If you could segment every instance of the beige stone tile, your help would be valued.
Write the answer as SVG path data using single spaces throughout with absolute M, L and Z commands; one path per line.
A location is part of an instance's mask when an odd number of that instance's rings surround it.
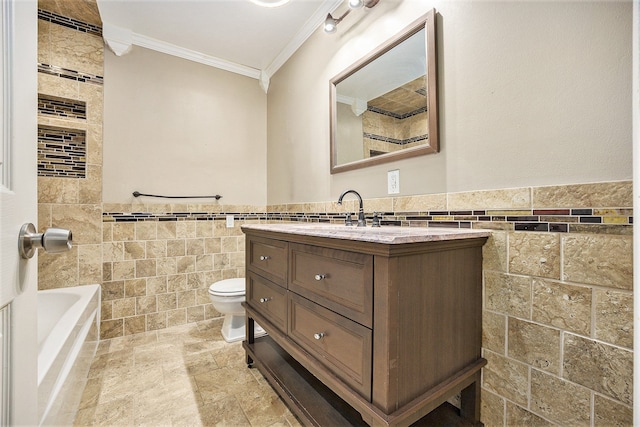
M 103 243 L 110 242 L 113 240 L 113 223 L 107 223 L 103 222 Z
M 437 210 L 447 210 L 447 201 L 446 194 L 428 194 L 426 195 L 403 196 L 393 198 L 393 203 L 391 211 L 398 212 L 421 212 Z
M 564 367 L 563 376 L 567 379 L 615 399 L 628 405 L 632 405 L 633 352 L 567 333 L 564 339 Z
M 181 291 L 187 289 L 187 274 L 178 274 L 172 275 L 167 277 L 167 291 L 171 293 L 172 292 Z
M 136 277 L 135 274 L 135 265 L 134 261 L 119 261 L 113 263 L 113 280 L 119 280 L 132 279 Z
M 213 255 L 199 255 L 197 256 L 196 257 L 196 271 L 205 271 L 212 270 L 213 268 Z
M 119 222 L 113 224 L 113 241 L 135 241 L 135 224 L 131 222 Z
M 157 221 L 142 221 L 135 223 L 135 238 L 137 241 L 146 240 L 155 240 L 157 237 Z
M 560 363 L 560 331 L 550 328 L 522 320 L 511 317 L 508 320 L 508 356 L 543 370 L 557 374 L 559 373 Z
M 534 427 L 553 426 L 553 424 L 546 420 L 519 406 L 507 401 L 506 406 L 506 426 L 529 426 Z
M 286 407 L 275 392 L 270 386 L 265 384 L 257 387 L 248 387 L 243 391 L 235 395 L 245 415 L 249 419 L 251 426 L 269 426 L 279 422 L 283 422 L 285 415 L 288 411 Z
M 591 207 L 630 207 L 633 205 L 632 194 L 632 185 L 631 181 L 620 181 L 616 182 L 610 182 L 541 187 L 533 187 L 533 200 L 535 208 L 560 208 Z
M 562 329 L 589 336 L 591 329 L 592 289 L 588 287 L 570 285 L 543 279 L 533 279 L 533 305 L 532 320 Z
M 98 244 L 102 243 L 102 214 L 100 205 L 71 205 L 66 204 L 62 205 L 52 205 L 52 226 L 67 229 L 72 230 L 74 243 L 79 244 Z
M 104 282 L 108 282 L 113 280 L 113 271 L 112 267 L 113 267 L 111 262 L 104 262 L 102 266 L 103 275 L 102 276 L 102 281 Z
M 521 405 L 527 405 L 528 401 L 528 366 L 515 360 L 504 357 L 486 350 L 482 353 L 488 362 L 483 371 L 483 375 L 482 386 L 489 391 L 506 398 Z
M 52 205 L 50 204 L 38 203 L 38 213 L 37 230 L 44 230 L 51 227 L 51 209 Z
M 531 197 L 529 188 L 514 188 L 512 189 L 505 189 L 451 193 L 447 193 L 447 204 L 448 210 L 485 209 L 531 209 Z
M 101 313 L 100 311 L 101 320 L 111 320 L 113 319 L 112 312 L 112 305 L 113 305 L 112 301 L 101 301 Z
M 177 257 L 186 255 L 186 242 L 183 238 L 178 240 L 166 240 L 166 255 L 169 257 Z
M 171 326 L 181 325 L 186 323 L 186 308 L 178 308 L 180 309 L 170 310 L 167 313 L 167 327 L 173 327 Z
M 489 270 L 503 272 L 507 272 L 508 261 L 507 248 L 507 232 L 499 232 L 497 231 L 492 233 L 483 247 L 483 270 L 485 271 Z
M 177 307 L 182 308 L 191 306 L 195 305 L 195 291 L 191 290 L 181 291 L 176 293 L 177 299 Z
M 161 294 L 157 295 L 158 311 L 166 311 L 173 310 L 177 308 L 177 295 L 174 293 L 167 293 L 165 294 Z
M 59 25 L 51 25 L 49 33 L 51 42 L 50 59 L 50 63 L 68 69 L 98 75 L 103 75 L 103 41 L 101 37 L 91 35 L 87 33 L 81 32 Z
M 204 239 L 187 239 L 186 242 L 186 254 L 189 255 L 200 255 L 204 254 Z
M 481 412 L 480 421 L 486 426 L 504 426 L 504 407 L 505 403 L 503 398 L 485 389 L 481 389 Z
M 135 260 L 136 277 L 140 278 L 141 277 L 151 277 L 156 276 L 156 268 L 157 264 L 155 259 L 147 259 L 143 260 Z
M 580 426 L 589 425 L 590 421 L 590 393 L 588 389 L 535 369 L 532 369 L 531 376 L 531 409 L 534 413 L 561 425 L 571 425 Z
M 176 222 L 172 221 L 158 221 L 157 224 L 157 239 L 176 239 Z
M 86 167 L 86 177 L 78 180 L 78 203 L 83 204 L 93 204 L 100 205 L 102 201 L 102 165 L 94 165 L 88 164 Z
M 108 262 L 120 261 L 124 260 L 124 242 L 108 242 L 103 244 L 103 261 Z
M 488 311 L 483 311 L 482 320 L 483 323 L 482 328 L 482 347 L 490 350 L 501 355 L 505 355 L 506 324 L 506 320 L 505 316 Z
M 213 227 L 212 222 L 214 221 L 197 221 L 196 224 L 196 237 L 201 238 L 213 237 Z
M 101 283 L 102 279 L 102 264 L 85 264 L 79 263 L 78 278 L 78 284 L 81 285 L 93 284 L 97 284 Z
M 113 320 L 101 321 L 100 328 L 100 339 L 106 339 L 123 336 L 123 321 L 124 320 L 120 319 Z
M 45 289 L 60 288 L 78 285 L 78 273 L 79 269 L 78 262 L 78 249 L 75 245 L 70 251 L 56 254 L 49 254 L 40 249 L 38 251 L 38 288 L 41 290 Z
M 123 299 L 113 300 L 113 312 L 112 314 L 114 319 L 132 316 L 136 315 L 136 298 L 127 298 Z
M 222 244 L 222 238 L 217 237 L 219 238 L 209 238 L 205 239 L 205 254 L 210 254 L 219 253 L 221 252 Z M 244 239 L 242 239 L 242 242 L 244 242 Z
M 611 290 L 605 290 L 595 289 L 595 338 L 628 348 L 633 348 L 633 294 Z
M 186 273 L 190 273 L 195 271 L 196 256 L 186 256 L 182 257 L 177 257 L 177 274 Z
M 521 276 L 485 271 L 484 275 L 485 297 L 484 305 L 486 309 L 499 312 L 505 314 L 530 319 L 531 305 L 531 292 L 532 278 L 525 276 Z
M 148 314 L 157 312 L 157 297 L 154 295 L 150 296 L 138 297 L 136 299 L 136 314 L 140 315 L 143 314 Z
M 86 139 L 86 161 L 88 165 L 96 165 L 101 166 L 103 158 L 103 129 L 101 123 L 99 124 L 91 124 L 87 126 Z M 99 179 L 103 179 L 101 175 Z
M 122 298 L 125 296 L 124 291 L 124 281 L 118 281 L 114 282 L 103 283 L 101 287 L 101 300 L 106 301 Z
M 80 83 L 77 81 L 69 79 L 61 78 L 51 75 L 42 73 L 38 73 L 38 93 L 73 99 L 79 99 L 79 87 Z M 51 62 L 46 62 L 47 64 L 51 64 Z
M 102 125 L 103 121 L 103 101 L 104 95 L 103 86 L 92 84 L 79 84 L 79 93 L 81 98 L 86 102 L 87 108 L 87 122 L 93 125 Z
M 229 256 L 230 267 L 235 268 L 236 268 L 241 272 L 237 275 L 239 276 L 244 276 L 245 258 L 245 253 L 243 252 L 233 252 L 235 253 L 230 253 Z
M 594 426 L 599 427 L 615 427 L 633 426 L 633 413 L 632 408 L 596 394 L 595 393 L 594 406 Z
M 187 307 L 187 322 L 190 323 L 202 321 L 205 319 L 204 306 L 200 305 L 199 306 Z M 198 295 L 196 295 L 196 304 L 199 303 L 198 299 Z
M 554 279 L 560 279 L 560 237 L 554 233 L 517 232 L 513 232 L 508 235 L 509 261 L 509 272 L 517 274 L 521 274 L 544 277 Z
M 121 398 L 107 403 L 84 408 L 79 411 L 74 422 L 74 426 L 100 426 L 129 425 L 133 425 L 133 402 L 127 398 Z
M 146 242 L 146 248 L 147 258 L 163 258 L 167 256 L 167 240 L 153 240 Z
M 124 319 L 124 335 L 128 335 L 137 334 L 145 332 L 145 316 L 141 315 L 139 316 L 129 317 Z
M 78 190 L 79 180 L 77 179 L 46 177 L 38 177 L 38 202 L 41 203 L 67 204 L 78 203 Z
M 219 399 L 205 402 L 199 409 L 201 421 L 202 421 L 203 425 L 226 425 L 242 427 L 243 426 L 250 427 L 251 425 L 249 421 L 244 414 L 241 407 L 235 397 L 226 395 L 226 394 Z
M 167 292 L 167 276 L 160 276 L 156 277 L 146 278 L 146 287 L 147 295 L 163 294 Z
M 248 387 L 255 386 L 256 383 L 254 378 L 248 369 L 239 370 L 232 367 L 222 367 L 211 372 L 194 376 L 198 391 L 204 402 L 211 402 L 219 400 L 229 395 L 234 395 L 243 391 Z
M 226 269 L 230 267 L 230 263 L 229 254 L 222 253 L 220 254 L 214 254 L 214 269 L 217 270 L 222 270 Z
M 377 212 L 392 212 L 394 207 L 393 202 L 394 199 L 390 197 L 385 198 L 369 199 L 365 199 L 363 202 L 364 211 L 368 213 Z
M 161 312 L 159 313 L 154 313 L 146 315 L 146 330 L 151 331 L 166 328 L 166 312 Z
M 220 252 L 234 252 L 238 251 L 238 242 L 239 238 L 234 236 L 230 236 L 228 237 L 224 237 L 220 238 L 221 246 L 221 250 L 217 251 Z
M 195 221 L 177 221 L 176 224 L 176 238 L 183 238 L 192 239 L 196 237 L 196 230 Z
M 633 243 L 632 236 L 594 235 L 568 235 L 563 237 L 564 280 L 581 283 L 631 290 L 633 279 L 633 261 L 632 257 Z
M 144 242 L 130 241 L 124 242 L 124 260 L 133 260 L 142 259 L 146 258 L 146 253 L 145 246 Z
M 147 283 L 146 279 L 131 279 L 125 281 L 125 297 L 136 297 L 143 296 L 147 295 Z
M 173 258 L 161 258 L 157 259 L 157 272 L 158 276 L 166 276 L 170 275 L 177 274 L 177 259 L 172 257 Z

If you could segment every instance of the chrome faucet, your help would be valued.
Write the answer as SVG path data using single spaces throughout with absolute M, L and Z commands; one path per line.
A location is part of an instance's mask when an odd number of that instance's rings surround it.
M 354 190 L 347 190 L 342 193 L 339 197 L 338 201 L 337 202 L 338 205 L 342 205 L 342 201 L 345 195 L 349 193 L 352 193 L 358 198 L 359 202 L 358 223 L 357 226 L 360 227 L 364 227 L 366 226 L 366 222 L 364 214 L 363 206 L 363 202 L 362 198 L 358 192 Z

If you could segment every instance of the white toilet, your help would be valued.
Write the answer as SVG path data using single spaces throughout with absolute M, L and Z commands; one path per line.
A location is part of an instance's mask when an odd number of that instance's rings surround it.
M 223 325 L 221 331 L 224 341 L 231 342 L 242 340 L 245 338 L 245 311 L 241 304 L 245 299 L 245 278 L 234 278 L 219 281 L 212 284 L 209 288 L 209 295 L 215 309 L 220 313 L 224 315 Z M 259 325 L 255 324 L 254 332 L 256 337 L 267 334 Z

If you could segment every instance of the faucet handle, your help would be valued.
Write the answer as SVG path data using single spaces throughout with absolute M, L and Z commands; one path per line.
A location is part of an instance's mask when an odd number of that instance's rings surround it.
M 380 213 L 378 212 L 374 212 L 372 224 L 372 227 L 379 227 L 381 226 L 380 219 Z
M 352 226 L 353 224 L 352 217 L 351 219 L 351 214 L 352 213 L 348 212 L 345 217 L 345 226 Z

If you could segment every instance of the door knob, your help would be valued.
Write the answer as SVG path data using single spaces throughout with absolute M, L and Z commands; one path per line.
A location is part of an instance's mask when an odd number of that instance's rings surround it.
M 20 254 L 23 259 L 29 259 L 33 257 L 36 249 L 41 247 L 48 253 L 58 253 L 68 251 L 72 248 L 72 231 L 59 228 L 49 228 L 43 233 L 37 233 L 35 226 L 30 223 L 26 223 L 21 228 L 19 236 L 19 248 Z

